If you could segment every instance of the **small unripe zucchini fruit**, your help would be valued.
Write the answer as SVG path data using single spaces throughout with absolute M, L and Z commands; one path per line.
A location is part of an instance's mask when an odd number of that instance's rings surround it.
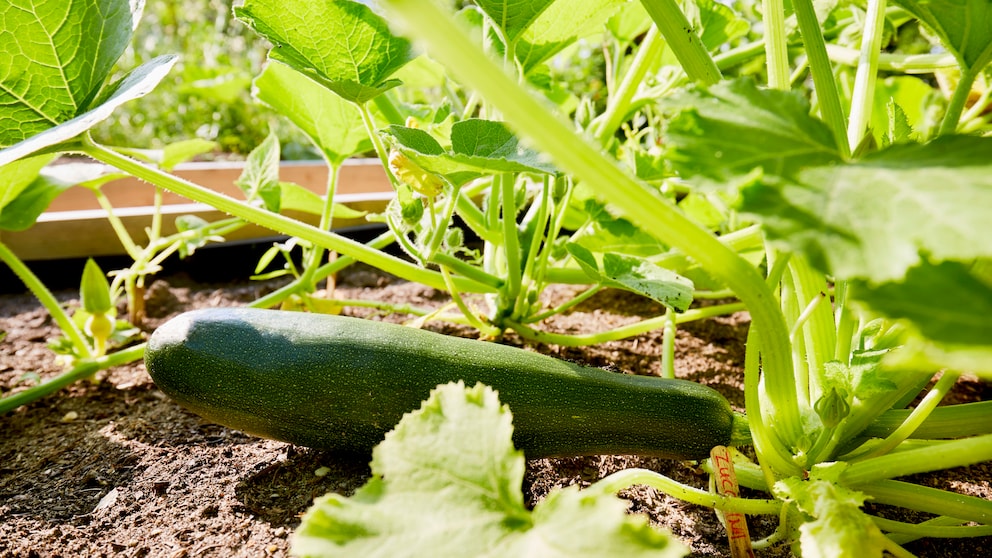
M 183 406 L 210 421 L 259 436 L 315 448 L 368 455 L 405 413 L 416 409 L 437 385 L 459 380 L 471 385 L 481 382 L 496 389 L 513 414 L 515 444 L 529 457 L 628 454 L 702 460 L 715 445 L 729 445 L 743 436 L 746 420 L 733 412 L 725 398 L 715 390 L 693 382 L 622 374 L 578 365 L 522 349 L 487 342 L 458 338 L 398 325 L 350 317 L 240 308 L 187 311 L 158 328 L 149 339 L 145 359 L 148 371 L 159 388 Z

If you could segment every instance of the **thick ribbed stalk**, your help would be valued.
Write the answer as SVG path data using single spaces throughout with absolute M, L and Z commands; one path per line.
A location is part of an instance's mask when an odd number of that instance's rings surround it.
M 479 91 L 491 104 L 497 107 L 516 130 L 549 155 L 563 169 L 593 188 L 624 212 L 629 219 L 642 229 L 684 252 L 728 285 L 746 305 L 760 334 L 766 385 L 775 407 L 769 410 L 775 417 L 780 437 L 789 444 L 802 437 L 802 426 L 795 391 L 787 326 L 773 295 L 763 278 L 752 265 L 624 171 L 612 160 L 573 133 L 571 127 L 512 79 L 465 35 L 464 31 L 451 20 L 450 16 L 433 3 L 410 0 L 387 0 L 415 34 L 429 46 L 432 56 L 450 69 L 465 83 Z

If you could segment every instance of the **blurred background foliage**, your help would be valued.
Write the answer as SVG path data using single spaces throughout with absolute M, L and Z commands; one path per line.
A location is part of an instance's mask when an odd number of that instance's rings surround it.
M 118 63 L 121 74 L 159 55 L 173 53 L 181 55 L 180 60 L 167 78 L 150 94 L 139 101 L 128 103 L 92 132 L 96 141 L 109 144 L 158 149 L 176 141 L 198 138 L 216 142 L 218 146 L 215 156 L 241 158 L 263 141 L 271 129 L 280 138 L 283 159 L 311 159 L 319 157 L 307 139 L 285 119 L 251 98 L 251 81 L 264 65 L 269 44 L 232 17 L 232 5 L 237 0 L 147 0 L 142 20 L 129 47 Z
M 150 94 L 115 111 L 114 116 L 91 131 L 95 140 L 105 144 L 157 149 L 178 141 L 196 138 L 217 142 L 217 150 L 200 158 L 213 159 L 241 159 L 263 141 L 271 130 L 280 139 L 283 160 L 319 159 L 319 155 L 307 138 L 287 120 L 251 97 L 252 79 L 262 71 L 270 44 L 232 16 L 232 6 L 241 0 L 147 0 L 141 21 L 127 50 L 117 63 L 120 75 L 161 54 L 180 54 L 180 60 L 166 79 Z M 591 97 L 595 106 L 605 102 L 605 60 L 600 46 L 583 42 L 572 48 L 550 68 L 542 85 Z M 452 0 L 455 8 L 471 5 L 471 1 Z M 426 100 L 397 98 L 402 103 L 418 103 Z

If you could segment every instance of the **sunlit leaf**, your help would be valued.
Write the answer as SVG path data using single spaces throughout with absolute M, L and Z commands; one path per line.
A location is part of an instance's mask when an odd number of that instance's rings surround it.
M 987 0 L 895 0 L 895 2 L 920 19 L 937 34 L 944 46 L 967 68 L 980 69 L 992 61 L 992 3 Z
M 400 83 L 389 79 L 392 74 L 412 58 L 411 47 L 408 41 L 391 33 L 387 22 L 363 4 L 346 0 L 287 0 L 276 2 L 257 0 L 246 0 L 245 4 L 234 9 L 235 15 L 274 45 L 270 57 L 306 74 L 348 101 L 363 103 Z
M 387 558 L 398 556 L 425 556 L 448 558 L 479 556 L 530 558 L 551 558 L 607 556 L 674 558 L 685 554 L 684 548 L 668 534 L 650 527 L 643 517 L 627 515 L 624 502 L 593 487 L 581 492 L 576 487 L 554 492 L 529 511 L 525 505 L 521 489 L 525 468 L 524 456 L 511 445 L 512 418 L 507 407 L 500 405 L 496 392 L 482 385 L 466 388 L 461 383 L 439 386 L 418 411 L 410 412 L 373 452 L 372 479 L 349 499 L 333 492 L 316 500 L 293 537 L 292 552 L 305 556 Z
M 546 60 L 580 38 L 605 31 L 605 23 L 627 0 L 556 0 L 533 21 L 522 35 L 514 50 L 514 54 L 520 63 L 525 73 L 538 64 Z
M 141 97 L 151 92 L 168 73 L 178 58 L 172 55 L 164 55 L 147 62 L 130 73 L 122 80 L 110 86 L 111 93 L 105 97 L 101 96 L 99 103 L 89 110 L 73 118 L 61 122 L 0 151 L 0 167 L 48 147 L 73 139 L 110 116 L 116 108 L 127 102 Z
M 752 27 L 749 22 L 735 13 L 727 4 L 717 2 L 713 0 L 698 0 L 686 4 L 687 16 L 693 24 L 701 28 L 700 39 L 707 48 L 712 51 L 729 42 L 745 36 Z
M 180 215 L 175 220 L 175 224 L 178 232 L 193 232 L 197 234 L 185 236 L 180 242 L 179 247 L 179 254 L 182 259 L 194 253 L 196 249 L 204 246 L 211 241 L 220 242 L 224 240 L 222 236 L 209 234 L 208 229 L 210 223 L 202 218 L 195 215 Z
M 65 163 L 54 165 L 50 165 L 40 170 L 33 181 L 13 200 L 0 210 L 0 229 L 16 231 L 24 230 L 33 225 L 42 213 L 46 211 L 53 200 L 66 190 L 74 186 L 79 186 L 95 190 L 99 189 L 103 184 L 125 177 L 124 173 L 115 171 L 104 165 L 85 163 Z M 52 156 L 41 156 L 20 160 L 4 168 L 16 167 L 24 161 L 49 160 Z
M 371 143 L 362 122 L 361 115 L 354 105 L 344 100 L 305 75 L 280 62 L 270 61 L 254 82 L 254 96 L 288 118 L 309 137 L 332 165 L 338 165 L 352 155 L 371 150 Z
M 809 103 L 802 97 L 792 92 L 760 88 L 750 78 L 718 83 L 708 89 L 697 87 L 663 100 L 663 108 L 676 113 L 665 129 L 665 142 L 669 147 L 669 158 L 678 171 L 685 177 L 700 175 L 716 181 L 726 181 L 734 177 L 748 174 L 758 167 L 766 174 L 792 177 L 803 168 L 840 162 L 841 157 L 829 128 L 821 121 L 811 116 Z
M 281 211 L 299 211 L 316 215 L 322 215 L 324 204 L 324 199 L 312 191 L 298 184 L 287 182 L 280 182 L 281 194 Z M 341 204 L 335 203 L 332 208 L 332 217 L 343 219 L 357 219 L 365 216 L 367 212 L 355 210 Z
M 0 167 L 0 211 L 20 195 L 22 191 L 26 188 L 35 180 L 42 169 L 55 158 L 55 155 L 41 155 L 19 160 L 13 163 Z
M 916 330 L 931 341 L 965 346 L 992 347 L 992 286 L 973 276 L 969 265 L 956 262 L 944 262 L 936 265 L 925 262 L 910 269 L 901 281 L 874 285 L 856 281 L 852 286 L 851 296 L 867 304 L 874 312 L 890 318 L 910 320 Z
M 898 76 L 878 80 L 876 84 L 871 124 L 877 142 L 882 143 L 884 135 L 890 135 L 891 143 L 904 143 L 912 138 L 914 130 L 921 131 L 925 129 L 926 112 L 933 103 L 932 96 L 935 90 L 919 78 L 911 76 Z
M 934 262 L 992 256 L 992 223 L 987 210 L 992 204 L 992 138 L 945 136 L 925 145 L 897 145 L 855 163 L 811 168 L 799 171 L 794 181 L 765 179 L 743 189 L 741 210 L 759 218 L 770 238 L 787 244 L 791 249 L 803 251 L 814 265 L 840 279 L 860 278 L 873 283 L 897 281 L 921 261 L 921 251 Z
M 669 249 L 653 236 L 641 230 L 628 220 L 611 213 L 605 205 L 594 198 L 586 198 L 583 203 L 583 213 L 588 222 L 580 225 L 580 230 L 570 237 L 570 241 L 577 243 L 592 252 L 611 252 L 639 256 L 654 256 Z
M 31 227 L 57 196 L 75 184 L 61 180 L 49 174 L 41 173 L 13 200 L 0 210 L 0 229 L 14 231 L 21 231 Z
M 607 30 L 620 42 L 632 43 L 645 32 L 653 24 L 649 16 L 643 6 L 640 2 L 628 2 L 622 9 L 607 21 L 606 26 Z
M 0 4 L 0 29 L 4 30 L 0 46 L 0 146 L 12 145 L 74 118 L 89 110 L 121 54 L 129 43 L 137 14 L 132 14 L 130 0 L 9 0 Z
M 567 244 L 568 251 L 590 277 L 605 285 L 631 291 L 648 297 L 678 312 L 684 312 L 692 302 L 694 286 L 690 280 L 640 257 L 614 253 L 595 254 L 579 244 L 573 242 Z
M 478 119 L 470 119 L 454 123 L 451 130 L 451 149 L 446 151 L 433 136 L 422 130 L 397 126 L 391 126 L 383 130 L 383 134 L 387 135 L 403 153 L 425 170 L 447 177 L 454 182 L 460 182 L 475 176 L 497 172 L 521 172 L 556 173 L 555 168 L 540 154 L 520 144 L 518 138 L 501 122 Z
M 171 143 L 163 148 L 160 162 L 159 163 L 160 167 L 166 170 L 171 170 L 178 165 L 191 160 L 200 155 L 214 151 L 218 146 L 217 142 L 195 138 Z
M 478 0 L 477 4 L 482 11 L 487 14 L 493 23 L 501 32 L 503 39 L 509 42 L 515 42 L 520 36 L 538 17 L 541 13 L 554 3 L 554 0 Z
M 279 181 L 280 144 L 275 134 L 270 134 L 266 139 L 249 154 L 241 174 L 235 183 L 243 192 L 247 200 L 251 201 L 260 200 L 268 210 L 276 212 L 280 210 L 281 193 Z
M 884 536 L 879 529 L 861 509 L 866 498 L 864 494 L 838 485 L 830 481 L 817 479 L 803 480 L 793 477 L 777 482 L 775 489 L 782 497 L 792 501 L 810 519 L 799 526 L 802 556 L 809 558 L 881 558 L 886 545 Z

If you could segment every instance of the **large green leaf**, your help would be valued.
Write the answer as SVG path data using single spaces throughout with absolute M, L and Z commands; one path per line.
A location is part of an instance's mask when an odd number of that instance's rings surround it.
M 987 214 L 992 202 L 992 139 L 963 136 L 945 136 L 925 145 L 898 145 L 851 164 L 815 167 L 803 170 L 794 179 L 762 180 L 743 189 L 741 210 L 758 218 L 771 238 L 803 252 L 816 266 L 840 279 L 863 279 L 874 284 L 901 280 L 908 270 L 921 262 L 921 252 L 926 253 L 931 261 L 962 260 L 992 256 L 992 221 Z
M 363 4 L 347 0 L 282 0 L 277 2 L 268 0 L 247 0 L 243 6 L 234 8 L 235 15 L 274 45 L 269 56 L 310 76 L 348 101 L 363 103 L 400 83 L 396 80 L 389 80 L 390 75 L 412 59 L 411 45 L 407 40 L 392 34 L 386 21 Z
M 971 265 L 955 262 L 944 262 L 936 265 L 925 262 L 909 270 L 902 281 L 873 285 L 855 282 L 851 290 L 852 297 L 864 302 L 874 311 L 890 318 L 904 319 L 912 322 L 916 330 L 931 341 L 941 343 L 992 348 L 992 287 L 971 273 Z
M 500 31 L 507 42 L 515 42 L 524 32 L 541 14 L 545 10 L 554 3 L 554 0 L 480 0 L 475 2 L 483 12 L 488 15 L 492 22 Z
M 254 82 L 254 96 L 287 117 L 309 137 L 332 165 L 339 165 L 350 156 L 369 150 L 371 144 L 362 122 L 361 115 L 354 105 L 344 100 L 305 75 L 280 62 L 270 61 Z
M 138 13 L 132 13 L 130 0 L 8 0 L 0 4 L 0 79 L 0 147 L 12 145 L 78 116 L 91 108 L 113 67 L 129 42 Z
M 918 18 L 933 30 L 940 39 L 943 46 L 953 53 L 960 63 L 968 68 L 981 69 L 992 60 L 992 3 L 988 0 L 894 0 Z
M 810 106 L 804 98 L 791 92 L 759 88 L 750 78 L 718 83 L 708 89 L 697 87 L 663 101 L 663 108 L 677 113 L 668 124 L 665 133 L 665 143 L 670 148 L 669 159 L 684 177 L 699 175 L 718 181 L 724 181 L 760 168 L 767 174 L 790 176 L 807 167 L 838 162 L 842 159 L 832 134 L 824 123 L 810 115 Z
M 165 55 L 156 58 L 135 69 L 122 80 L 109 87 L 109 95 L 101 97 L 90 110 L 55 126 L 44 130 L 7 148 L 0 151 L 0 167 L 11 162 L 57 144 L 73 139 L 110 116 L 117 107 L 127 102 L 141 97 L 152 91 L 171 69 L 177 58 L 172 55 Z
M 333 493 L 317 499 L 294 536 L 292 551 L 299 556 L 390 558 L 401 556 L 429 556 L 437 558 L 488 557 L 541 558 L 612 556 L 670 558 L 686 554 L 684 548 L 668 534 L 651 528 L 643 517 L 627 515 L 623 501 L 593 486 L 581 492 L 575 487 L 552 493 L 531 511 L 525 507 L 521 489 L 525 468 L 524 455 L 513 448 L 510 410 L 500 404 L 494 391 L 482 385 L 466 388 L 461 383 L 439 386 L 419 410 L 408 414 L 375 450 L 371 465 L 373 478 L 349 499 Z
M 611 17 L 625 4 L 627 0 L 556 0 L 535 19 L 522 34 L 514 52 L 525 73 L 578 39 L 605 30 L 605 23 Z

